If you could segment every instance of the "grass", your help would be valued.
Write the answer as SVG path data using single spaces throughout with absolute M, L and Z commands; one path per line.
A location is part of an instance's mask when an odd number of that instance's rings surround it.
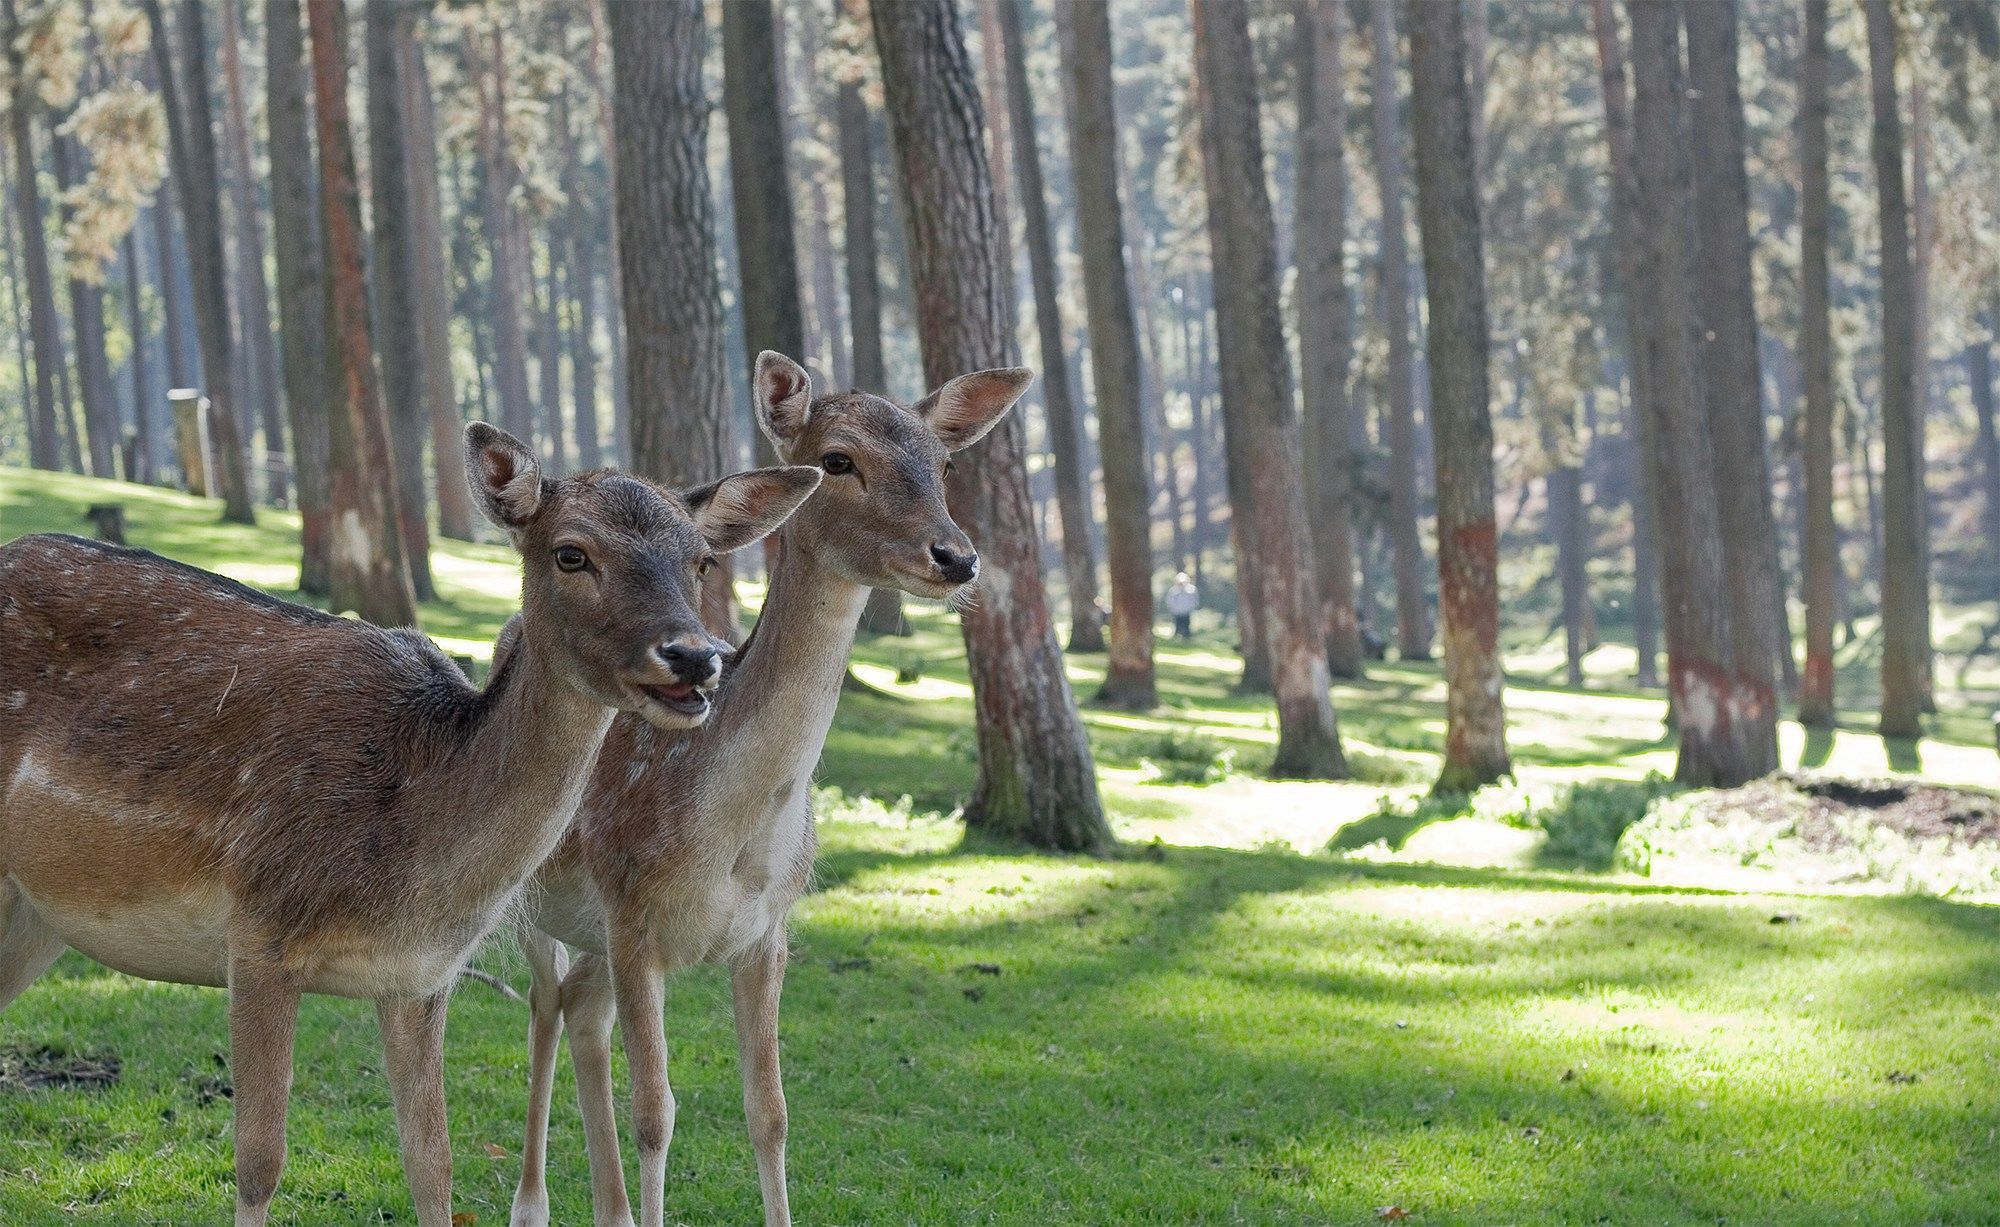
M 1591 871 L 1672 763 L 1658 701 L 1599 673 L 1577 691 L 1509 662 L 1519 783 L 1466 801 L 1420 801 L 1442 739 L 1442 689 L 1435 667 L 1389 664 L 1336 693 L 1349 748 L 1367 781 L 1334 785 L 1258 781 L 1275 735 L 1264 704 L 1238 695 L 1222 637 L 1161 648 L 1159 711 L 1086 714 L 1125 857 L 1085 862 L 966 843 L 947 812 L 972 781 L 963 653 L 947 620 L 922 613 L 915 639 L 863 642 L 856 671 L 883 693 L 846 695 L 820 773 L 828 783 L 819 888 L 799 906 L 785 1020 L 794 1204 L 800 1222 L 1368 1222 L 1397 1205 L 1420 1223 L 1975 1222 L 2000 1203 L 1998 913 L 1956 901 L 1671 890 Z M 1 1017 L 0 1134 L 0 1223 L 178 1224 L 226 1220 L 231 1186 L 223 995 L 120 977 L 71 954 Z M 275 1217 L 305 1225 L 411 1220 L 369 1006 L 315 997 L 302 1016 L 289 1165 Z M 679 1222 L 747 1221 L 759 1214 L 723 978 L 707 969 L 675 980 L 668 997 L 679 1121 L 670 1167 L 670 1215 Z M 476 984 L 457 996 L 447 1057 L 459 1211 L 502 1224 L 517 1174 L 526 1009 Z M 285 592 L 296 528 L 272 512 L 256 530 L 217 526 L 213 505 L 126 486 L 133 540 Z M 1952 695 L 1937 738 L 1898 749 L 1866 734 L 1865 712 L 1820 741 L 1787 726 L 1785 756 L 1863 775 L 1916 759 L 1927 778 L 1992 781 L 1995 762 L 1972 695 Z M 453 649 L 481 655 L 506 611 L 513 573 L 503 548 L 445 544 L 436 560 L 446 600 L 424 614 Z M 71 528 L 104 484 L 0 470 L 0 535 Z M 550 1146 L 555 1221 L 589 1221 L 581 1132 L 566 1069 Z M 99 1090 L 17 1090 L 4 1072 L 43 1050 L 119 1062 L 117 1082 Z M 518 984 L 525 978 L 510 951 L 496 948 L 481 963 Z M 1085 694 L 1103 659 L 1076 657 L 1071 674 Z M 1225 752 L 1235 757 L 1227 779 L 1203 783 Z

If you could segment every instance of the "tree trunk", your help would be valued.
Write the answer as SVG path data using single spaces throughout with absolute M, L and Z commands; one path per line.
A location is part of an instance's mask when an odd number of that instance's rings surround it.
M 1912 415 L 1917 427 L 1913 456 L 1917 512 L 1924 544 L 1921 616 L 1926 629 L 1931 618 L 1928 467 L 1924 444 L 1931 399 L 1931 351 L 1934 305 L 1930 286 L 1936 233 L 1933 196 L 1930 186 L 1930 106 L 1924 74 L 1919 70 L 1911 75 L 1910 194 L 1912 254 L 1912 335 L 1911 350 L 1913 401 Z M 1927 629 L 1923 640 L 1921 675 L 1923 683 L 1922 710 L 1927 714 L 1935 714 L 1934 681 L 1934 644 Z
M 424 410 L 428 423 L 436 476 L 435 487 L 439 535 L 469 542 L 473 536 L 473 521 L 467 484 L 453 471 L 461 446 L 461 421 L 452 373 L 450 286 L 440 199 L 440 178 L 433 94 L 423 43 L 405 26 L 397 43 L 407 161 L 411 254 L 421 360 Z
M 396 471 L 371 335 L 360 205 L 348 108 L 347 15 L 344 0 L 307 0 L 318 156 L 320 217 L 324 241 L 333 402 L 329 416 L 331 541 L 330 603 L 335 610 L 352 610 L 377 625 L 417 625 L 418 615 L 398 520 Z
M 1752 271 L 1743 110 L 1737 75 L 1738 46 L 1736 1 L 1685 4 L 1692 125 L 1698 235 L 1703 391 L 1716 464 L 1725 572 L 1732 582 L 1712 596 L 1729 601 L 1736 710 L 1731 715 L 1755 776 L 1778 768 L 1776 666 L 1782 647 L 1779 620 L 1784 598 L 1775 552 L 1777 530 L 1772 511 Z
M 158 274 L 157 286 L 162 306 L 163 324 L 161 343 L 170 387 L 193 387 L 198 377 L 197 347 L 190 334 L 185 312 L 191 296 L 184 260 L 173 221 L 172 208 L 165 200 L 157 198 L 152 208 L 154 245 Z
M 1996 430 L 1990 335 L 1982 335 L 1967 346 L 1965 353 L 1967 376 L 1976 418 L 1976 452 L 1978 460 L 1984 547 L 1982 560 L 1985 568 L 1980 590 L 1989 596 L 2000 595 L 2000 435 Z M 1974 322 L 1975 327 L 1990 331 L 1995 317 L 1990 312 Z
M 472 65 L 479 106 L 477 143 L 482 193 L 482 222 L 490 254 L 489 306 L 493 340 L 494 381 L 502 428 L 535 447 L 534 409 L 528 381 L 523 303 L 527 272 L 511 195 L 517 177 L 508 143 L 505 51 L 498 14 L 488 13 L 489 30 L 468 30 L 468 58 Z
M 6 56 L 13 85 L 9 97 L 8 118 L 15 156 L 14 195 L 23 266 L 26 273 L 29 327 L 34 357 L 34 385 L 27 418 L 31 465 L 51 471 L 61 467 L 60 438 L 56 407 L 55 374 L 63 363 L 34 146 L 33 119 L 38 100 L 32 96 L 33 86 L 25 70 L 15 0 L 6 0 L 3 11 L 6 21 Z
M 524 242 L 530 279 L 540 287 L 530 296 L 535 322 L 535 340 L 537 399 L 541 425 L 540 429 L 551 464 L 558 473 L 568 469 L 565 453 L 567 436 L 561 398 L 561 369 L 562 337 L 561 312 L 563 271 L 556 219 L 550 217 L 541 228 L 543 265 L 539 279 L 533 273 L 532 240 Z
M 323 242 L 312 150 L 299 0 L 267 0 L 265 14 L 267 45 L 267 105 L 271 158 L 271 191 L 282 361 L 302 524 L 301 591 L 320 596 L 330 595 L 330 421 L 334 406 L 332 358 L 327 337 L 327 299 Z
M 1061 52 L 1072 98 L 1066 113 L 1082 263 L 1091 271 L 1084 284 L 1105 499 L 1111 607 L 1107 675 L 1098 700 L 1114 706 L 1144 711 L 1158 703 L 1153 660 L 1153 578 L 1148 460 L 1142 390 L 1142 356 L 1128 270 L 1117 167 L 1120 159 L 1112 87 L 1112 39 L 1108 8 L 1093 4 L 1057 5 Z M 1034 143 L 1034 129 L 1017 123 L 1015 136 L 1023 147 Z M 1017 38 L 1009 62 L 1022 63 Z M 1006 3 L 1018 23 L 1016 0 L 996 0 Z
M 1590 650 L 1590 607 L 1588 585 L 1588 515 L 1581 496 L 1582 471 L 1564 457 L 1548 472 L 1547 483 L 1551 518 L 1557 546 L 1559 581 L 1565 633 L 1566 680 L 1572 688 L 1585 685 L 1584 658 Z
M 1393 545 L 1399 656 L 1415 661 L 1431 658 L 1432 634 L 1423 576 L 1425 567 L 1419 524 L 1418 452 L 1407 244 L 1403 200 L 1404 186 L 1403 137 L 1398 114 L 1397 49 L 1394 0 L 1372 0 L 1371 112 L 1381 208 L 1381 312 L 1388 343 L 1387 443 L 1390 455 L 1390 537 Z
M 1348 773 L 1330 700 L 1321 614 L 1307 529 L 1300 464 L 1300 429 L 1293 410 L 1290 370 L 1278 307 L 1274 222 L 1265 183 L 1264 154 L 1247 11 L 1229 0 L 1193 0 L 1197 92 L 1224 387 L 1225 430 L 1240 438 L 1251 500 L 1236 507 L 1238 542 L 1253 559 L 1259 586 L 1239 595 L 1239 606 L 1259 606 L 1268 639 L 1279 728 L 1273 775 L 1296 778 L 1341 778 Z
M 72 274 L 68 279 L 74 349 L 84 422 L 85 454 L 89 457 L 89 474 L 102 478 L 116 478 L 118 415 L 106 341 L 103 288 Z M 52 138 L 52 162 L 59 191 L 65 199 L 59 211 L 66 226 L 76 210 L 66 199 L 83 177 L 83 168 L 78 164 L 84 153 L 73 137 L 57 133 Z
M 221 57 L 224 80 L 223 134 L 227 149 L 229 185 L 239 263 L 238 284 L 242 287 L 241 320 L 249 381 L 242 394 L 255 398 L 264 435 L 264 450 L 275 457 L 285 454 L 284 415 L 271 322 L 272 316 L 266 279 L 264 237 L 252 167 L 251 140 L 240 53 L 241 31 L 240 0 L 226 0 L 222 6 Z M 268 465 L 267 497 L 282 505 L 289 497 L 283 466 Z
M 191 277 L 202 366 L 209 400 L 213 459 L 224 501 L 224 520 L 247 524 L 254 522 L 233 372 L 230 311 L 220 218 L 218 162 L 206 75 L 209 57 L 200 0 L 190 0 L 180 8 L 183 64 L 188 95 L 183 106 L 161 0 L 143 0 L 151 27 L 155 65 L 168 122 L 170 163 L 189 244 Z
M 1352 353 L 1352 316 L 1345 282 L 1344 253 L 1347 213 L 1345 73 L 1342 52 L 1344 3 L 1339 0 L 1304 0 L 1297 10 L 1297 87 L 1299 95 L 1295 244 L 1303 417 L 1304 467 L 1308 482 L 1315 567 L 1322 602 L 1329 670 L 1335 677 L 1358 678 L 1366 671 L 1356 601 L 1351 486 L 1353 465 L 1346 381 Z
M 129 350 L 128 358 L 133 400 L 134 449 L 132 471 L 126 475 L 129 480 L 145 483 L 155 482 L 157 470 L 156 420 L 148 358 L 137 227 L 127 233 L 122 243 Z
M 1873 120 L 1871 139 L 1881 231 L 1882 369 L 1882 425 L 1884 456 L 1881 502 L 1883 519 L 1881 709 L 1880 730 L 1885 737 L 1920 737 L 1928 690 L 1929 655 L 1927 539 L 1922 482 L 1923 423 L 1915 407 L 1915 307 L 1908 207 L 1905 195 L 1903 136 L 1895 82 L 1898 37 L 1888 0 L 1863 0 L 1867 23 Z
M 1502 672 L 1498 652 L 1499 619 L 1492 427 L 1488 361 L 1489 335 L 1472 118 L 1464 70 L 1465 42 L 1461 6 L 1410 0 L 1412 97 L 1420 226 L 1429 309 L 1428 364 L 1437 503 L 1438 561 L 1447 703 L 1447 749 L 1437 788 L 1440 792 L 1465 792 L 1512 773 L 1505 737 Z
M 613 402 L 612 447 L 618 463 L 631 463 L 631 442 L 627 332 L 623 318 L 624 304 L 619 228 L 614 216 L 604 230 L 607 247 L 608 290 L 605 301 Z M 595 98 L 600 141 L 608 174 L 615 183 L 617 167 L 617 145 L 614 129 L 612 89 L 603 65 L 605 38 L 604 0 L 586 0 L 589 22 L 587 69 Z
M 1114 843 L 1101 804 L 1088 744 L 1062 664 L 1042 584 L 1025 468 L 1024 430 L 1016 413 L 962 454 L 949 491 L 953 514 L 982 552 L 988 577 L 982 600 L 962 615 L 979 741 L 979 779 L 964 811 L 967 825 L 1058 850 L 1100 850 Z M 1012 364 L 1013 323 L 1008 269 L 1000 257 L 997 199 L 983 141 L 984 116 L 953 0 L 874 0 L 871 11 L 900 178 L 925 379 L 934 387 L 961 373 Z
M 1806 0 L 1800 83 L 1799 139 L 1801 163 L 1801 351 L 1804 369 L 1804 532 L 1805 664 L 1799 696 L 1798 718 L 1804 726 L 1832 728 L 1836 720 L 1836 682 L 1833 653 L 1837 610 L 1838 532 L 1834 509 L 1834 369 L 1831 325 L 1829 259 L 1831 228 L 1828 134 L 1829 103 L 1828 94 L 1827 0 Z
M 810 283 L 816 336 L 811 348 L 815 357 L 826 363 L 835 388 L 853 387 L 843 323 L 832 233 L 833 217 L 826 188 L 826 167 L 817 160 L 804 170 L 808 215 L 805 219 L 811 264 Z M 817 5 L 801 16 L 799 78 L 806 86 L 806 127 L 816 137 L 821 135 L 826 100 L 824 70 L 821 54 L 827 13 Z
M 1659 507 L 1674 520 L 1675 530 L 1661 535 L 1661 567 L 1669 661 L 1669 685 L 1681 736 L 1676 778 L 1692 786 L 1735 786 L 1759 774 L 1760 753 L 1733 718 L 1738 708 L 1727 604 L 1715 596 L 1727 591 L 1714 448 L 1705 411 L 1695 289 L 1696 239 L 1686 91 L 1682 74 L 1678 5 L 1642 4 L 1633 8 L 1634 144 L 1640 207 L 1636 220 L 1644 243 L 1640 275 L 1650 414 Z
M 579 199 L 573 203 L 568 224 L 570 289 L 576 313 L 570 341 L 572 397 L 574 409 L 574 431 L 578 463 L 583 470 L 595 469 L 603 464 L 601 425 L 598 413 L 598 367 L 595 339 L 597 325 L 596 304 L 596 245 L 592 235 L 595 213 Z
M 632 398 L 630 466 L 649 477 L 679 489 L 719 478 L 732 467 L 734 457 L 725 355 L 726 340 L 707 164 L 708 103 L 701 80 L 705 32 L 702 5 L 694 0 L 608 6 L 612 53 L 615 201 Z M 711 569 L 704 587 L 703 614 L 712 631 L 736 637 L 731 571 L 726 560 Z

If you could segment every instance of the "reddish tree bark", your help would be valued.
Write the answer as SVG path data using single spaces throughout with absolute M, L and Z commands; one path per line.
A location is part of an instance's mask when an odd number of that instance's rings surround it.
M 1804 369 L 1804 532 L 1805 664 L 1800 686 L 1798 716 L 1802 725 L 1829 728 L 1835 724 L 1834 626 L 1837 620 L 1838 537 L 1834 509 L 1834 372 L 1831 323 L 1829 257 L 1831 219 L 1828 138 L 1828 0 L 1806 0 L 1800 83 L 1799 141 L 1801 164 L 1801 351 Z

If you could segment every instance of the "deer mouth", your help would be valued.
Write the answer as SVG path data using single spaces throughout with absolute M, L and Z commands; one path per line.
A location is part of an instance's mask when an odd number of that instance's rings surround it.
M 708 688 L 689 682 L 676 682 L 668 684 L 655 684 L 635 683 L 635 687 L 650 701 L 681 716 L 700 717 L 707 713 L 710 703 Z

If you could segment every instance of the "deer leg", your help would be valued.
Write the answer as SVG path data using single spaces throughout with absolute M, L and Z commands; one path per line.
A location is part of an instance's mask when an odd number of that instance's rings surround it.
M 65 949 L 65 942 L 45 925 L 14 885 L 0 880 L 0 1010 L 4 1008 L 49 968 Z
M 738 1042 L 746 1117 L 756 1157 L 767 1227 L 789 1227 L 791 1220 L 786 1182 L 785 1161 L 788 1116 L 779 1062 L 778 1031 L 780 997 L 788 954 L 782 933 L 771 944 L 752 950 L 732 966 L 733 1009 Z
M 522 1172 L 513 1203 L 510 1227 L 546 1227 L 550 1220 L 546 1182 L 547 1135 L 558 1050 L 563 1025 L 562 984 L 566 969 L 566 957 L 560 943 L 530 926 L 523 926 L 518 939 L 531 971 L 530 1004 L 530 1076 L 528 1110 L 523 1145 Z
M 580 953 L 562 985 L 562 1007 L 570 1038 L 571 1056 L 584 1123 L 591 1181 L 593 1220 L 597 1227 L 629 1227 L 633 1222 L 620 1155 L 611 1062 L 611 1039 L 616 1011 L 608 965 L 600 955 Z
M 646 935 L 620 934 L 615 924 L 611 932 L 612 978 L 619 1021 L 628 1062 L 632 1102 L 632 1126 L 639 1159 L 641 1227 L 663 1227 L 666 1160 L 674 1125 L 676 1104 L 668 1081 L 668 1058 L 663 1019 L 664 968 Z
M 376 1003 L 404 1167 L 421 1227 L 451 1227 L 451 1154 L 442 1081 L 442 1054 L 449 990 L 424 998 L 383 998 Z
M 293 1070 L 293 1045 L 301 993 L 296 980 L 281 971 L 232 955 L 229 970 L 229 1033 L 235 1133 L 236 1227 L 264 1227 L 286 1157 L 286 1115 Z

